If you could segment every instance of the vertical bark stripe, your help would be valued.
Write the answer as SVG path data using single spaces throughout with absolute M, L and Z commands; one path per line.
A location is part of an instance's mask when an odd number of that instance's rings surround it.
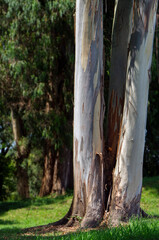
M 81 64 L 84 71 L 86 71 L 89 54 L 91 45 L 92 40 L 93 41 L 95 41 L 96 32 L 97 28 L 96 14 L 97 10 L 98 12 L 99 0 L 93 0 L 95 1 L 87 0 L 87 2 L 85 6 L 84 13 L 84 18 L 83 22 L 84 28 L 83 26 L 82 41 L 82 47 L 81 60 Z M 91 14 L 91 18 L 90 16 Z
M 99 93 L 96 101 L 94 113 L 93 126 L 93 160 L 95 157 L 96 153 L 101 153 L 102 149 L 102 147 L 101 142 L 102 144 L 100 133 L 100 114 L 101 108 L 100 110 L 101 104 L 101 100 L 100 91 Z

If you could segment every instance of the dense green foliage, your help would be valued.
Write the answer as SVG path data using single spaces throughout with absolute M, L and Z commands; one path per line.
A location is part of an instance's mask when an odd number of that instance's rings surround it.
M 0 88 L 1 90 L 0 97 L 3 102 L 4 109 L 3 114 L 10 118 L 10 109 L 12 108 L 20 117 L 23 126 L 24 132 L 23 138 L 19 144 L 24 144 L 29 147 L 29 156 L 21 162 L 22 167 L 28 166 L 28 173 L 30 177 L 30 189 L 31 193 L 38 193 L 41 182 L 45 143 L 46 139 L 50 141 L 55 151 L 59 150 L 63 145 L 67 145 L 69 149 L 72 148 L 72 121 L 74 61 L 74 25 L 73 21 L 74 5 L 74 1 L 67 0 L 53 1 L 23 0 L 24 1 L 12 0 L 14 1 L 0 0 L 0 17 L 1 21 L 0 32 Z M 14 150 L 13 149 L 13 136 L 8 140 L 6 137 L 5 142 L 9 143 L 12 139 L 12 148 L 11 150 L 16 160 L 16 147 L 14 143 Z M 4 130 L 11 132 L 11 122 Z M 4 117 L 1 119 L 1 125 L 6 125 Z M 3 175 L 6 171 L 1 169 Z
M 104 228 L 92 231 L 82 232 L 79 229 L 76 233 L 63 236 L 63 232 L 46 232 L 45 234 L 36 232 L 34 236 L 30 236 L 16 235 L 21 233 L 23 228 L 40 225 L 47 224 L 55 221 L 61 218 L 68 210 L 71 203 L 72 195 L 68 195 L 56 197 L 52 196 L 53 197 L 38 198 L 22 201 L 16 201 L 0 202 L 0 239 L 9 239 L 7 240 L 17 239 L 69 239 L 77 240 L 82 239 L 105 239 L 126 240 L 133 239 L 137 240 L 141 239 L 148 240 L 159 240 L 159 204 L 158 200 L 159 196 L 159 177 L 154 177 L 152 178 L 145 178 L 143 184 L 142 198 L 141 203 L 141 207 L 153 218 L 143 219 L 132 219 L 128 225 L 117 228 Z
M 8 153 L 12 145 L 13 138 L 12 135 L 10 119 L 5 109 L 4 103 L 1 100 L 0 102 L 0 117 L 1 115 L 0 122 L 0 199 L 6 199 L 8 196 L 10 191 L 13 191 L 14 187 L 13 183 L 14 173 L 14 163 L 11 156 Z

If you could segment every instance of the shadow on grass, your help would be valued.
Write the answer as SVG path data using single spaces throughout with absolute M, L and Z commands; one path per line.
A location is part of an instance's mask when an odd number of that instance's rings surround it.
M 25 208 L 32 206 L 39 207 L 44 205 L 55 204 L 59 203 L 63 204 L 65 197 L 71 195 L 71 193 L 63 196 L 61 196 L 42 198 L 29 199 L 20 201 L 14 201 L 4 202 L 0 202 L 0 215 L 2 215 L 6 212 L 10 210 L 14 210 L 18 209 Z
M 143 187 L 147 190 L 151 190 L 153 193 L 153 189 L 156 193 L 156 189 L 158 194 L 159 194 L 159 176 L 155 176 L 157 177 L 145 177 L 143 180 Z
M 4 231 L 0 231 L 0 240 L 43 240 L 61 240 L 59 239 L 66 240 L 92 240 L 90 239 L 97 240 L 104 240 L 108 239 L 113 240 L 144 240 L 159 240 L 159 224 L 156 225 L 156 223 L 136 221 L 129 225 L 124 227 L 121 226 L 119 227 L 109 229 L 97 230 L 93 230 L 85 232 L 83 232 L 77 231 L 77 232 L 65 235 L 61 235 L 57 236 L 58 233 L 54 233 L 53 232 L 51 236 L 46 236 L 44 235 L 42 236 L 37 233 L 35 236 L 25 236 L 20 234 L 21 230 L 16 228 L 11 230 L 12 229 L 5 229 Z M 6 232 L 7 230 L 7 234 L 5 234 Z
M 8 225 L 17 224 L 18 222 L 17 221 L 13 221 L 5 220 L 0 219 L 0 225 Z
M 21 229 L 19 228 L 14 227 L 12 228 L 13 227 L 8 228 L 10 227 L 6 228 L 0 229 L 0 239 L 12 239 L 12 236 L 16 237 L 17 235 L 17 234 L 21 233 Z

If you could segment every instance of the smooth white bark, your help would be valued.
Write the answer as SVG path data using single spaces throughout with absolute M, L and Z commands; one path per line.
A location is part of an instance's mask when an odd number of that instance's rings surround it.
M 101 196 L 95 200 L 93 190 L 94 192 L 98 185 L 96 174 L 101 178 L 101 172 L 92 169 L 97 165 L 102 165 L 103 132 L 103 117 L 104 113 L 103 102 L 103 18 L 102 20 L 103 10 L 102 1 L 96 0 L 85 0 L 87 1 L 77 0 L 76 3 L 76 42 L 75 75 L 74 98 L 74 200 L 73 211 L 78 212 L 83 211 L 78 209 L 79 208 L 85 209 L 81 215 L 85 215 L 88 219 L 90 216 L 90 208 L 92 208 L 91 214 L 95 214 L 95 219 L 99 213 L 95 213 L 98 211 L 98 205 L 101 209 L 102 201 Z M 100 182 L 101 187 L 100 195 L 103 190 L 101 179 Z M 95 156 L 99 155 L 100 160 Z M 96 206 L 94 205 L 94 201 L 96 201 Z M 100 161 L 100 163 L 96 163 L 96 161 Z M 82 206 L 75 206 L 80 204 Z M 91 182 L 92 186 L 89 186 Z

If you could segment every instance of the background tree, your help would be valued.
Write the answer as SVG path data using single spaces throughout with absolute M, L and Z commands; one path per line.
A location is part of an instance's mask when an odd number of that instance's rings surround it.
M 21 138 L 25 138 L 29 145 L 29 151 L 28 156 L 25 156 L 25 160 L 21 161 L 20 165 L 27 168 L 27 158 L 33 161 L 28 167 L 32 167 L 37 160 L 34 153 L 39 149 L 45 160 L 44 176 L 40 193 L 42 196 L 50 193 L 53 191 L 63 192 L 67 187 L 72 185 L 71 178 L 71 167 L 72 135 L 71 131 L 72 127 L 72 97 L 73 77 L 72 73 L 74 68 L 73 62 L 74 40 L 73 14 L 74 2 L 70 1 L 47 1 L 45 4 L 35 0 L 29 1 L 20 1 L 15 0 L 11 2 L 6 0 L 3 7 L 1 16 L 3 20 L 1 28 L 1 84 L 2 94 L 8 109 L 12 108 L 13 116 L 18 116 L 25 132 Z M 58 169 L 63 164 L 69 169 L 65 172 Z M 67 173 L 67 186 L 65 183 L 62 174 Z M 21 145 L 25 142 L 17 139 L 17 150 L 18 150 L 19 140 Z M 54 171 L 54 165 L 56 161 L 56 171 Z M 57 188 L 56 180 L 60 183 Z M 65 158 L 63 152 L 67 153 Z
M 147 127 L 146 136 L 145 149 L 144 160 L 144 164 L 143 168 L 144 172 L 144 176 L 152 176 L 159 175 L 159 152 L 158 148 L 159 140 L 159 127 L 156 120 L 157 119 L 159 118 L 159 105 L 158 107 L 159 100 L 158 102 L 159 96 L 158 76 L 157 65 L 158 57 L 156 53 L 159 50 L 155 49 L 159 46 L 155 44 L 154 51 L 152 62 L 152 72 L 151 77 L 149 94 L 148 111 Z M 158 36 L 157 38 L 158 32 L 158 28 L 156 28 L 156 41 L 158 41 Z
M 0 122 L 0 168 L 0 200 L 6 200 L 9 195 L 10 191 L 13 191 L 14 189 L 13 178 L 14 174 L 14 170 L 15 170 L 13 161 L 10 154 L 9 153 L 10 149 L 13 148 L 12 144 L 13 142 L 12 131 L 11 127 L 10 116 L 8 112 L 6 112 L 5 107 L 5 106 L 2 99 L 0 101 L 0 117 L 1 115 Z

